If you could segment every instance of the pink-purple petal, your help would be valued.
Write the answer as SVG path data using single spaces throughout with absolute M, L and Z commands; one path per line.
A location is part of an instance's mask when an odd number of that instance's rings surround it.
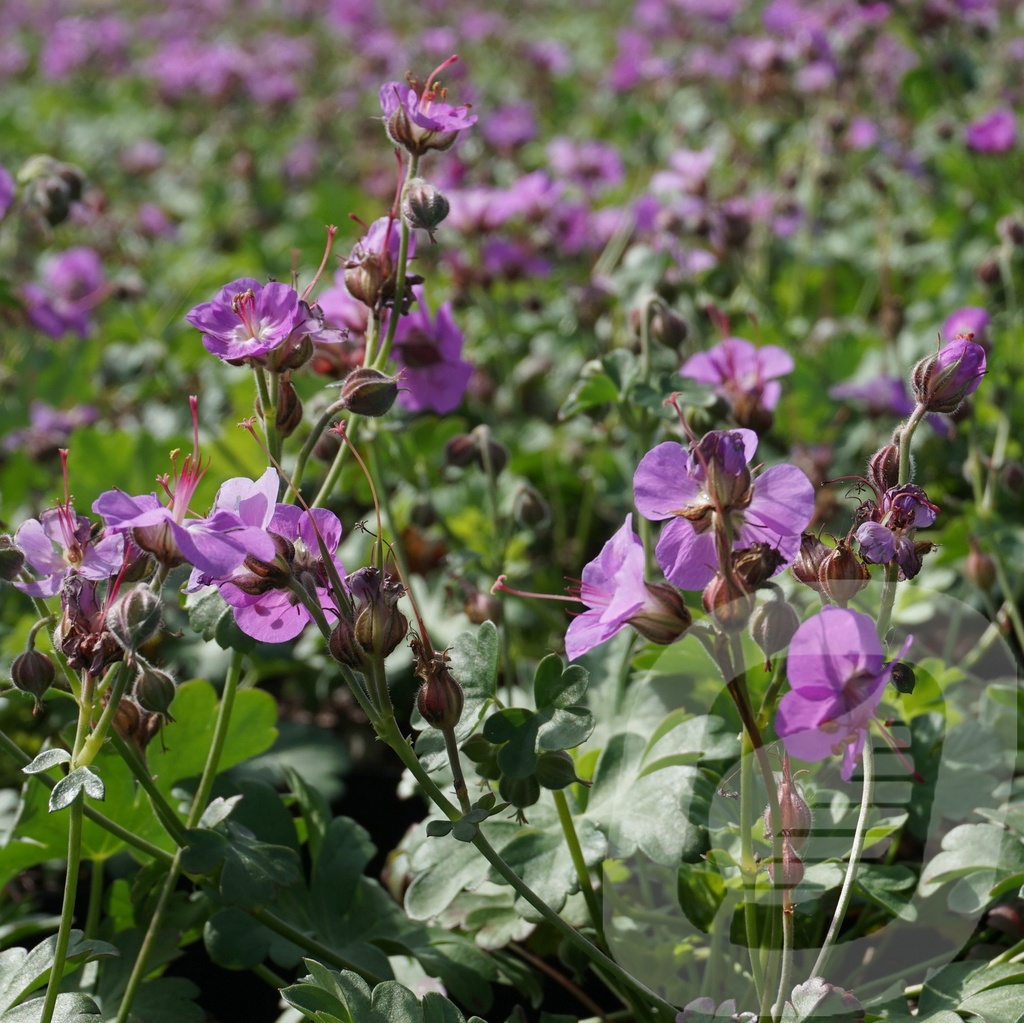
M 634 497 L 637 510 L 646 518 L 656 521 L 672 517 L 676 511 L 690 504 L 700 491 L 698 485 L 687 477 L 689 457 L 685 448 L 674 442 L 663 442 L 644 455 L 634 475 Z

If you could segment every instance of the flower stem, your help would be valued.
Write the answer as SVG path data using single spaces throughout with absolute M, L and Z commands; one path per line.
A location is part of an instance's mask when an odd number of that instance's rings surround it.
M 89 893 L 86 920 L 83 930 L 86 938 L 95 938 L 102 909 L 102 900 L 104 884 L 104 860 L 100 858 L 92 858 L 89 881 Z
M 62 910 L 52 965 L 41 1016 L 40 1023 L 51 1023 L 64 970 L 73 919 L 79 874 L 84 798 L 84 791 L 80 789 L 70 806 L 67 861 Z
M 75 766 L 88 766 L 100 751 L 112 721 L 119 707 L 121 698 L 126 690 L 129 677 L 128 664 L 121 662 L 110 688 L 107 703 L 93 732 L 84 742 L 80 753 L 75 762 Z
M 867 830 L 867 821 L 874 794 L 874 767 L 871 734 L 867 734 L 862 756 L 863 784 L 860 808 L 846 873 L 830 927 L 810 975 L 822 977 L 833 948 L 838 937 L 838 933 L 852 898 L 852 892 L 860 858 L 864 847 Z
M 911 442 L 914 432 L 926 413 L 925 406 L 917 405 L 908 420 L 901 428 L 899 434 L 899 444 L 898 485 L 902 485 L 910 481 L 910 456 Z
M 290 504 L 295 503 L 308 460 L 322 434 L 330 425 L 332 420 L 344 410 L 344 405 L 343 401 L 337 401 L 328 406 L 317 420 L 299 452 L 296 462 L 291 474 L 291 482 L 292 486 L 287 488 L 282 498 L 282 503 Z
M 181 846 L 185 844 L 185 829 L 176 812 L 159 790 L 144 759 L 131 743 L 126 742 L 115 732 L 111 734 L 112 744 L 149 797 L 155 813 L 161 823 L 176 845 Z
M 783 893 L 782 921 L 783 931 L 782 966 L 777 999 L 772 1011 L 772 1018 L 774 1022 L 780 1020 L 785 1007 L 787 996 L 792 992 L 794 933 L 794 905 L 789 891 L 784 888 Z M 781 863 L 778 868 L 780 874 L 784 873 Z
M 593 923 L 602 945 L 607 946 L 604 934 L 602 910 L 591 881 L 590 873 L 585 861 L 572 815 L 563 790 L 553 790 L 552 793 L 562 829 L 585 901 Z
M 262 412 L 262 418 L 267 449 L 272 457 L 277 458 L 279 453 L 279 441 L 276 422 L 277 409 L 276 396 L 272 397 L 265 370 L 258 365 L 253 367 L 259 402 Z M 274 389 L 276 391 L 276 383 Z

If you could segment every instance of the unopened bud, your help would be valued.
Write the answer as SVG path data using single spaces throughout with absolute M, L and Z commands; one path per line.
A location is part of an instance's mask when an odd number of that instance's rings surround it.
M 798 615 L 791 605 L 784 600 L 770 600 L 756 609 L 750 620 L 750 635 L 766 657 L 766 670 L 771 670 L 771 657 L 787 648 L 800 623 Z
M 991 286 L 999 283 L 1001 276 L 1001 270 L 998 258 L 993 255 L 989 255 L 982 260 L 979 264 L 976 272 L 979 279 L 982 283 Z
M 557 790 L 562 789 L 575 782 L 582 781 L 577 776 L 575 770 L 575 764 L 570 754 L 564 751 L 545 751 L 538 756 L 536 769 L 534 775 L 541 786 L 551 790 Z
M 106 628 L 118 643 L 126 652 L 134 653 L 157 632 L 160 626 L 162 605 L 159 596 L 147 586 L 136 586 L 117 599 L 106 615 Z
M 521 526 L 538 530 L 546 528 L 551 523 L 551 509 L 548 503 L 533 486 L 522 482 L 517 489 L 513 498 L 513 516 L 516 522 Z
M 0 534 L 0 580 L 11 582 L 18 578 L 25 564 L 25 556 L 21 550 L 16 544 L 13 537 L 8 534 Z
M 356 641 L 354 627 L 348 619 L 341 616 L 331 633 L 328 642 L 328 648 L 331 655 L 335 660 L 352 668 L 362 668 L 364 660 L 362 649 Z
M 977 389 L 986 370 L 986 358 L 984 348 L 969 336 L 960 335 L 934 354 L 919 361 L 912 371 L 912 385 L 917 402 L 929 412 L 951 413 L 956 411 L 966 397 Z
M 55 677 L 55 670 L 52 660 L 46 655 L 33 649 L 22 653 L 15 658 L 11 667 L 11 679 L 14 686 L 20 691 L 30 694 L 34 699 L 37 710 L 41 705 L 41 698 L 51 686 Z
M 792 889 L 798 886 L 804 877 L 804 866 L 790 838 L 784 834 L 782 841 L 782 858 L 781 870 L 775 869 L 778 865 L 770 861 L 767 865 L 769 876 L 777 887 L 787 889 Z
M 727 579 L 723 574 L 716 574 L 703 590 L 702 603 L 704 608 L 723 632 L 734 633 L 742 630 L 749 620 L 755 606 L 756 599 L 753 593 L 737 578 Z
M 870 582 L 870 572 L 849 546 L 841 540 L 837 547 L 825 556 L 820 565 L 818 580 L 822 591 L 829 600 L 841 607 L 845 607 L 849 601 Z
M 806 532 L 802 534 L 800 549 L 790 568 L 792 575 L 799 581 L 820 592 L 819 575 L 822 562 L 831 553 L 831 549 L 812 533 Z
M 910 666 L 903 662 L 898 662 L 892 665 L 891 676 L 891 680 L 893 685 L 900 694 L 912 694 L 916 685 L 916 675 L 914 671 Z
M 520 810 L 536 804 L 540 797 L 540 785 L 536 777 L 532 774 L 522 778 L 513 778 L 503 775 L 499 782 L 499 794 L 503 800 Z
M 464 704 L 464 694 L 462 688 L 449 671 L 442 658 L 433 661 L 417 693 L 416 701 L 417 709 L 427 724 L 436 729 L 454 728 L 461 718 Z
M 401 206 L 402 217 L 411 228 L 426 230 L 432 241 L 434 240 L 434 230 L 447 218 L 450 208 L 449 203 L 445 196 L 435 187 L 422 178 L 413 178 L 408 182 L 404 191 Z
M 627 623 L 645 639 L 659 645 L 670 645 L 688 630 L 692 622 L 692 616 L 684 601 L 682 594 L 674 587 L 666 583 L 645 583 L 645 587 L 653 605 L 645 608 L 641 612 L 628 619 Z
M 340 397 L 345 403 L 345 407 L 358 416 L 377 417 L 385 415 L 392 407 L 399 391 L 398 378 L 369 367 L 362 367 L 352 371 L 345 379 L 341 387 Z
M 392 273 L 390 256 L 386 251 L 380 254 L 370 254 L 357 261 L 347 263 L 344 268 L 343 277 L 346 289 L 352 297 L 372 309 L 376 307 L 384 287 Z
M 650 337 L 664 346 L 677 352 L 681 350 L 686 340 L 689 330 L 687 321 L 671 309 L 659 308 L 650 319 Z
M 302 421 L 303 411 L 303 405 L 294 386 L 286 375 L 281 375 L 279 382 L 275 421 L 277 429 L 282 437 L 289 437 Z
M 898 485 L 899 460 L 899 449 L 897 445 L 890 443 L 879 449 L 870 459 L 867 470 L 867 481 L 877 493 L 881 494 Z
M 395 606 L 382 602 L 375 602 L 361 610 L 355 621 L 354 632 L 356 640 L 367 653 L 386 657 L 402 642 L 408 631 L 408 619 Z
M 810 835 L 813 819 L 812 811 L 794 781 L 789 775 L 788 766 L 778 786 L 777 795 L 780 829 L 782 835 L 788 837 L 796 851 L 803 849 Z M 771 841 L 774 837 L 770 804 L 765 807 L 763 815 L 763 827 L 765 839 Z
M 175 682 L 169 674 L 142 661 L 135 683 L 135 697 L 140 707 L 147 712 L 159 715 L 165 721 L 169 722 L 174 720 L 169 713 L 169 708 L 174 699 L 176 692 Z
M 969 537 L 970 551 L 966 560 L 964 570 L 966 578 L 975 586 L 984 592 L 990 591 L 996 583 L 996 570 L 994 561 L 990 556 L 982 551 L 975 537 Z
M 466 600 L 464 604 L 464 611 L 472 623 L 478 625 L 486 621 L 490 621 L 496 624 L 500 624 L 502 620 L 502 609 L 500 600 L 490 594 L 475 590 Z
M 734 551 L 732 555 L 732 566 L 734 575 L 751 591 L 763 586 L 775 573 L 786 560 L 778 549 L 765 542 L 757 542 L 750 547 Z

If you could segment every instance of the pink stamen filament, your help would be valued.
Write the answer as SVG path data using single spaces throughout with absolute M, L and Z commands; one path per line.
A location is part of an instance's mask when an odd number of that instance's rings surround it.
M 338 228 L 334 225 L 328 225 L 326 229 L 327 231 L 327 241 L 321 263 L 316 273 L 311 281 L 301 294 L 301 299 L 305 302 L 319 281 L 326 267 Z
M 505 585 L 506 575 L 502 574 L 497 579 L 488 592 L 492 595 L 500 591 L 511 595 L 523 597 L 568 602 L 581 602 L 581 597 L 565 596 L 518 590 Z
M 232 308 L 243 324 L 250 338 L 257 338 L 259 333 L 256 298 L 251 288 L 234 296 L 232 300 Z

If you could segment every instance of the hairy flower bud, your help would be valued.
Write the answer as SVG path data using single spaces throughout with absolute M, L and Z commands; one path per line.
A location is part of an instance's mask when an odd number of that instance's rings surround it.
M 450 208 L 448 200 L 438 189 L 422 178 L 414 178 L 408 182 L 404 191 L 401 204 L 401 210 L 404 221 L 412 228 L 426 230 L 432 242 L 434 239 L 434 231 L 448 215 Z
M 970 551 L 965 562 L 964 570 L 966 578 L 976 587 L 985 592 L 990 591 L 997 581 L 995 565 L 993 559 L 983 551 L 974 537 L 969 537 Z
M 790 840 L 795 851 L 802 850 L 806 844 L 811 831 L 813 820 L 812 811 L 789 773 L 788 763 L 777 790 L 780 830 L 781 834 Z M 774 837 L 770 804 L 765 807 L 763 815 L 763 829 L 765 839 L 771 841 Z
M 806 532 L 802 534 L 800 549 L 790 567 L 791 574 L 800 582 L 820 592 L 819 575 L 822 562 L 830 554 L 832 549 L 825 544 L 813 533 Z
M 346 289 L 352 297 L 372 309 L 376 307 L 385 287 L 391 280 L 393 273 L 392 261 L 389 253 L 386 249 L 380 253 L 364 253 L 360 258 L 348 260 L 344 264 L 343 278 Z
M 663 345 L 677 352 L 681 350 L 688 335 L 689 329 L 687 321 L 671 309 L 659 308 L 651 317 L 649 330 L 651 338 Z
M 123 649 L 129 653 L 134 653 L 157 632 L 161 624 L 162 608 L 160 597 L 147 586 L 137 586 L 120 596 L 108 611 L 106 617 L 106 628 Z
M 66 220 L 70 212 L 71 204 L 81 198 L 85 184 L 85 175 L 76 166 L 59 161 L 48 155 L 37 155 L 30 158 L 18 171 L 17 180 L 24 188 L 24 201 L 27 208 L 33 210 L 45 219 L 50 226 L 56 226 Z
M 896 444 L 890 443 L 879 449 L 871 458 L 868 465 L 866 478 L 870 486 L 879 494 L 897 486 L 898 482 L 899 456 L 899 449 Z
M 581 782 L 575 771 L 575 764 L 570 754 L 565 751 L 546 751 L 539 754 L 534 775 L 541 786 L 551 790 L 560 790 L 575 782 Z M 586 781 L 583 785 L 590 785 Z
M 803 863 L 794 846 L 793 842 L 788 836 L 784 835 L 782 841 L 782 859 L 781 870 L 776 870 L 776 864 L 770 860 L 767 865 L 768 873 L 774 884 L 781 888 L 792 889 L 798 886 L 804 877 L 804 870 Z
M 341 386 L 340 399 L 345 402 L 345 407 L 358 416 L 379 417 L 385 415 L 393 405 L 399 392 L 398 377 L 390 376 L 370 367 L 362 367 L 352 371 L 345 379 Z
M 402 642 L 408 631 L 408 619 L 395 606 L 384 601 L 375 601 L 360 611 L 356 619 L 354 629 L 355 639 L 367 653 L 386 657 Z
M 11 667 L 11 681 L 18 690 L 29 694 L 34 697 L 36 711 L 41 708 L 41 698 L 51 686 L 55 677 L 55 670 L 52 660 L 46 655 L 33 649 L 22 653 L 15 658 Z
M 0 534 L 0 580 L 9 582 L 18 578 L 25 564 L 25 556 L 15 542 L 13 537 L 8 534 Z
M 837 547 L 825 556 L 820 564 L 818 581 L 822 591 L 829 600 L 841 607 L 846 607 L 850 599 L 870 582 L 870 572 L 846 542 L 841 540 Z
M 986 358 L 984 348 L 973 340 L 973 335 L 959 335 L 936 353 L 919 361 L 912 371 L 912 385 L 917 402 L 929 412 L 951 413 L 956 411 L 966 397 L 977 389 L 986 370 Z
M 732 565 L 734 575 L 741 580 L 746 587 L 752 591 L 764 585 L 775 573 L 785 560 L 777 548 L 765 542 L 758 542 L 749 547 L 732 552 Z
M 766 657 L 765 670 L 771 670 L 771 657 L 787 648 L 800 623 L 798 615 L 791 605 L 784 600 L 771 600 L 755 609 L 750 621 L 750 635 Z
M 479 591 L 475 591 L 466 598 L 463 609 L 465 613 L 473 624 L 479 625 L 487 620 L 499 625 L 502 621 L 502 606 L 500 600 L 490 594 Z
M 328 642 L 328 648 L 331 655 L 335 660 L 352 668 L 362 668 L 364 661 L 362 648 L 356 641 L 353 623 L 343 616 L 338 621 L 331 633 Z
M 653 583 L 645 582 L 644 586 L 656 609 L 650 607 L 626 620 L 627 624 L 637 631 L 644 639 L 659 645 L 670 645 L 688 630 L 692 622 L 692 616 L 679 590 L 666 583 Z
M 293 572 L 293 565 L 295 558 L 295 547 L 293 542 L 285 536 L 268 530 L 268 534 L 275 544 L 275 556 L 272 562 L 261 561 L 252 555 L 247 555 L 243 563 L 252 575 L 241 575 L 230 578 L 231 583 L 246 593 L 259 594 L 267 592 L 271 589 L 285 588 Z
M 454 728 L 461 718 L 464 704 L 464 694 L 461 686 L 454 678 L 444 662 L 443 657 L 434 660 L 423 677 L 423 681 L 417 693 L 416 701 L 417 709 L 427 724 L 436 729 Z
M 704 608 L 723 632 L 732 633 L 742 630 L 749 620 L 756 604 L 756 597 L 739 578 L 727 579 L 723 574 L 717 574 L 706 586 L 702 595 L 702 603 Z
M 141 662 L 139 672 L 135 681 L 134 695 L 139 705 L 145 711 L 158 715 L 168 723 L 174 720 L 169 713 L 169 708 L 174 699 L 176 692 L 175 682 L 169 674 L 152 666 L 145 662 Z

